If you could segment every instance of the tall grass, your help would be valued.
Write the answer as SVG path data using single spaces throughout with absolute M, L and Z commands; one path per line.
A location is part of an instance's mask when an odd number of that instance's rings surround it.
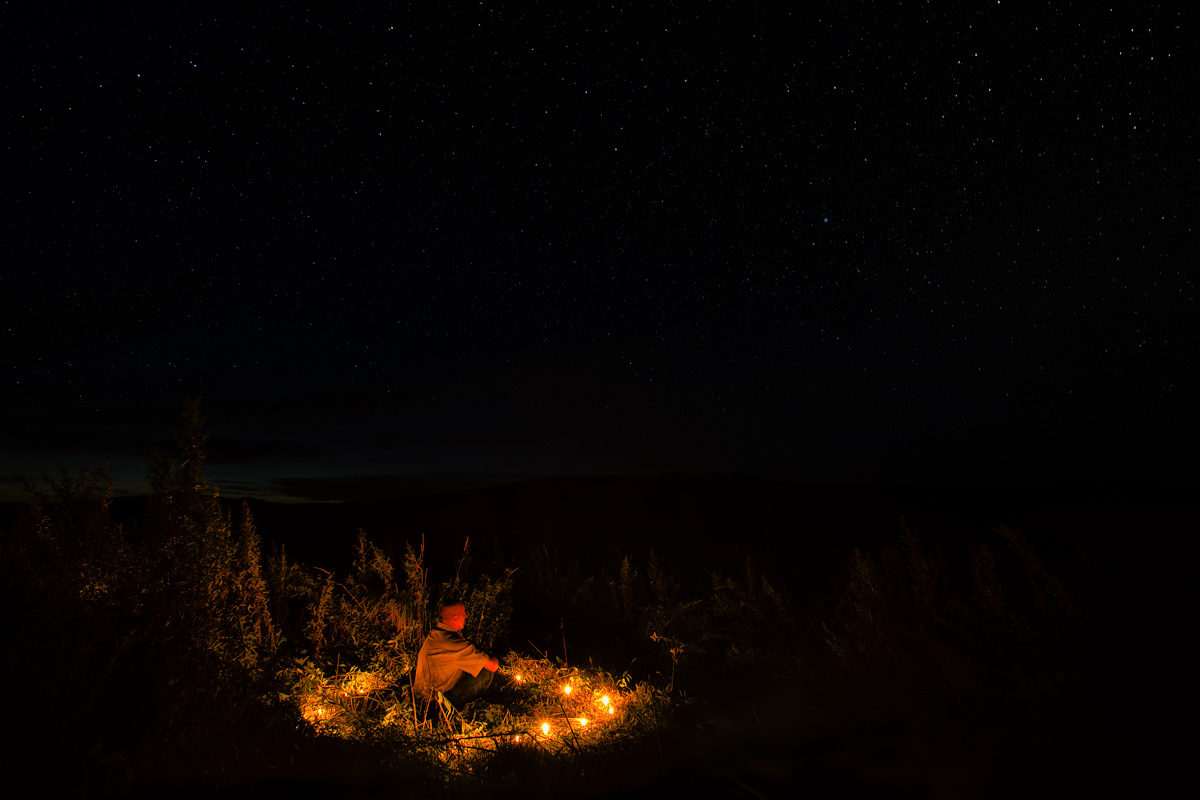
M 852 670 L 885 669 L 908 676 L 916 685 L 962 694 L 1055 691 L 1087 672 L 1091 656 L 1089 623 L 1074 595 L 1017 526 L 994 525 L 994 539 L 970 544 L 967 564 L 951 565 L 939 547 L 928 548 L 902 516 L 898 544 L 886 545 L 878 555 L 855 547 L 847 565 L 844 588 L 839 598 L 823 613 L 821 623 L 827 645 L 840 663 Z
M 927 688 L 970 694 L 1037 691 L 1062 685 L 1085 667 L 1088 630 L 1078 595 L 1016 527 L 996 526 L 993 539 L 971 545 L 966 562 L 952 565 L 936 544 L 931 547 L 902 518 L 898 540 L 880 551 L 852 550 L 840 594 L 813 608 L 796 608 L 787 585 L 752 561 L 690 585 L 674 577 L 654 552 L 586 566 L 545 546 L 478 572 L 468 539 L 457 562 L 434 571 L 454 577 L 431 586 L 425 548 L 407 544 L 399 567 L 361 530 L 347 574 L 336 574 L 292 560 L 283 546 L 261 540 L 247 504 L 230 514 L 204 475 L 206 439 L 198 403 L 188 402 L 181 415 L 174 458 L 153 457 L 145 525 L 131 532 L 111 520 L 112 486 L 103 469 L 47 476 L 0 545 L 0 596 L 10 628 L 0 642 L 11 725 L 5 727 L 3 752 L 78 778 L 75 792 L 100 796 L 141 788 L 220 780 L 238 769 L 260 777 L 333 743 L 352 748 L 356 759 L 438 793 L 475 793 L 483 780 L 500 789 L 538 780 L 549 795 L 596 792 L 579 774 L 660 750 L 674 717 L 696 693 L 741 685 L 766 673 L 797 677 L 821 651 L 850 671 L 889 670 Z M 467 635 L 503 662 L 493 693 L 459 713 L 444 705 L 430 722 L 417 713 L 410 689 L 415 657 L 442 599 L 465 598 L 469 612 Z M 513 615 L 538 635 L 513 643 Z

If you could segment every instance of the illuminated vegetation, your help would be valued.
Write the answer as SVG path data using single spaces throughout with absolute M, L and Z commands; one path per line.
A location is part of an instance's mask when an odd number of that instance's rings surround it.
M 765 675 L 815 682 L 814 660 L 858 673 L 897 675 L 920 691 L 984 697 L 1058 691 L 1085 671 L 1089 633 L 1079 599 L 1015 528 L 996 528 L 998 544 L 976 543 L 958 572 L 902 521 L 900 541 L 877 554 L 854 549 L 840 595 L 802 611 L 749 560 L 739 576 L 718 573 L 689 589 L 665 571 L 652 551 L 643 564 L 625 556 L 610 575 L 602 564 L 590 570 L 539 547 L 518 564 L 496 562 L 477 572 L 468 541 L 457 564 L 436 566 L 448 579 L 431 584 L 423 541 L 408 545 L 398 566 L 361 531 L 345 576 L 293 561 L 282 546 L 262 542 L 246 505 L 231 515 L 204 476 L 204 422 L 193 402 L 183 410 L 176 459 L 155 458 L 144 524 L 126 530 L 111 519 L 111 487 L 102 470 L 48 476 L 2 541 L 0 579 L 9 630 L 3 640 L 10 718 L 5 746 L 11 754 L 34 742 L 41 768 L 76 781 L 73 790 L 96 797 L 142 787 L 262 780 L 278 774 L 307 776 L 306 767 L 384 775 L 416 794 L 470 794 L 481 786 L 518 793 L 532 780 L 549 796 L 616 791 L 661 767 L 684 730 L 718 728 L 692 706 L 697 695 L 742 691 Z M 466 597 L 469 637 L 502 660 L 491 692 L 461 713 L 441 702 L 429 721 L 420 722 L 409 690 L 414 661 L 440 599 Z M 508 636 L 515 606 L 549 632 L 540 650 L 513 649 Z M 596 666 L 587 654 L 604 654 L 609 663 Z
M 478 779 L 493 758 L 527 747 L 548 758 L 577 759 L 655 730 L 673 701 L 651 685 L 509 652 L 491 703 L 476 702 L 460 715 L 445 703 L 433 720 L 418 724 L 409 687 L 414 660 L 438 600 L 451 595 L 465 597 L 472 612 L 467 634 L 488 649 L 505 635 L 512 610 L 515 567 L 473 575 L 467 546 L 452 581 L 428 586 L 423 549 L 408 548 L 399 570 L 361 533 L 350 573 L 344 576 L 290 561 L 283 546 L 264 549 L 247 505 L 233 519 L 204 475 L 205 438 L 197 404 L 186 405 L 177 437 L 178 458 L 155 458 L 144 524 L 128 531 L 111 520 L 111 484 L 102 470 L 47 476 L 4 539 L 0 569 L 10 633 L 4 640 L 6 679 L 18 698 L 10 710 L 26 724 L 8 730 L 8 753 L 37 741 L 39 758 L 86 793 L 101 795 L 142 787 L 225 780 L 232 775 L 293 767 L 298 760 L 329 752 L 323 742 L 338 740 L 361 747 L 351 759 L 365 760 L 421 786 L 452 790 L 456 779 Z

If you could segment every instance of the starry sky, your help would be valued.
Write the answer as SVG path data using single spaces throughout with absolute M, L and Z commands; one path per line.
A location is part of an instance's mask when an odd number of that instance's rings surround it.
M 86 12 L 48 5 L 0 11 L 5 53 L 0 310 L 3 427 L 0 431 L 0 500 L 21 497 L 16 476 L 110 461 L 118 493 L 143 492 L 147 448 L 166 449 L 181 397 L 202 396 L 211 431 L 209 476 L 225 493 L 294 501 L 364 499 L 557 475 L 738 472 L 802 482 L 1031 482 L 1111 476 L 1153 480 L 1196 480 L 1196 283 L 1192 275 L 1197 177 L 1195 21 L 1169 4 L 1110 10 L 1088 3 L 646 3 L 597 5 L 484 3 L 415 9 L 406 4 L 338 5 L 337 14 L 289 6 Z

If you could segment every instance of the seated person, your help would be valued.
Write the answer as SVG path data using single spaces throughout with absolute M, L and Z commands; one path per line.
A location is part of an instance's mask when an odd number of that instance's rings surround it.
M 438 623 L 425 640 L 418 654 L 413 687 L 418 713 L 426 710 L 435 690 L 441 692 L 457 710 L 461 711 L 466 704 L 484 693 L 490 684 L 494 673 L 499 667 L 498 660 L 479 650 L 461 634 L 466 618 L 465 605 L 460 601 L 452 598 L 440 607 Z

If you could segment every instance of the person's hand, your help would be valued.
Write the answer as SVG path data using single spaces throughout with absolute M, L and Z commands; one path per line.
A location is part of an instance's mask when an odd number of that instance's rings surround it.
M 499 662 L 497 658 L 492 657 L 485 663 L 484 668 L 492 672 L 496 672 L 499 666 Z

